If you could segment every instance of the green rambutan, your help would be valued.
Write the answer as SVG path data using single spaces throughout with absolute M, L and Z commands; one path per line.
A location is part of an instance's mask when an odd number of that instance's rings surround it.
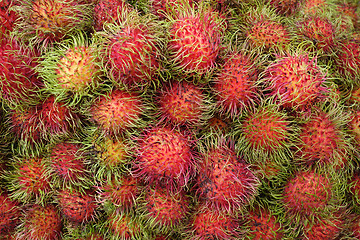
M 61 99 L 67 103 L 74 105 L 78 103 L 84 95 L 86 95 L 89 90 L 96 88 L 99 84 L 101 72 L 100 69 L 100 61 L 98 58 L 98 47 L 84 36 L 84 33 L 78 33 L 70 38 L 62 41 L 57 45 L 49 49 L 42 57 L 43 58 L 39 65 L 38 70 L 39 74 L 44 80 L 46 91 L 56 95 L 58 99 Z
M 194 172 L 194 159 L 192 147 L 192 141 L 190 140 L 190 136 L 175 129 L 175 128 L 154 126 L 146 129 L 138 139 L 138 145 L 136 151 L 137 158 L 134 164 L 133 172 L 135 176 L 140 178 L 150 184 L 154 183 L 165 186 L 171 189 L 177 189 L 186 186 L 189 181 L 193 176 Z
M 192 73 L 203 74 L 209 74 L 216 66 L 216 59 L 219 53 L 226 25 L 219 12 L 213 10 L 205 4 L 201 3 L 196 10 L 191 6 L 180 7 L 174 17 L 170 15 L 167 18 L 170 23 L 168 41 L 169 60 L 171 63 L 173 68 L 183 73 L 194 74 Z
M 317 59 L 315 58 L 311 59 L 309 55 L 305 54 L 288 54 L 285 56 L 277 56 L 276 60 L 268 66 L 264 72 L 264 77 L 258 82 L 266 85 L 265 91 L 268 91 L 267 95 L 273 96 L 280 101 L 280 104 L 287 108 L 306 110 L 323 96 L 324 93 L 327 89 L 325 85 L 326 80 L 326 75 L 320 68 L 317 63 Z
M 190 83 L 184 81 L 180 82 L 176 81 L 172 81 L 168 85 L 161 88 L 157 101 L 159 108 L 160 118 L 160 122 L 171 122 L 174 126 L 183 125 L 190 127 L 197 126 L 203 122 L 206 118 L 205 114 L 209 111 L 209 106 L 207 98 L 201 86 Z
M 22 39 L 43 48 L 47 47 L 48 44 L 56 41 L 60 41 L 72 33 L 78 30 L 85 29 L 90 23 L 91 16 L 90 15 L 92 11 L 89 4 L 81 3 L 76 0 L 19 0 L 18 5 L 14 8 L 19 16 L 19 19 L 17 23 L 17 32 Z
M 16 239 L 37 240 L 57 240 L 61 239 L 62 229 L 62 220 L 57 208 L 53 205 L 39 206 L 41 205 L 31 205 L 26 208 L 25 212 L 25 216 L 16 235 Z
M 212 88 L 215 95 L 217 105 L 221 113 L 227 114 L 233 117 L 237 116 L 242 113 L 243 110 L 255 104 L 257 100 L 258 90 L 255 84 L 258 76 L 258 72 L 253 59 L 248 55 L 242 52 L 231 52 L 226 57 L 224 61 L 225 62 L 219 71 L 218 75 L 214 80 L 214 84 Z
M 220 139 L 218 143 L 212 144 L 206 150 L 202 150 L 202 154 L 198 169 L 198 174 L 195 185 L 197 193 L 200 198 L 204 200 L 204 204 L 217 211 L 219 210 L 230 213 L 234 213 L 241 209 L 249 203 L 250 203 L 258 191 L 259 181 L 246 162 L 237 156 L 234 150 L 225 144 L 225 139 Z

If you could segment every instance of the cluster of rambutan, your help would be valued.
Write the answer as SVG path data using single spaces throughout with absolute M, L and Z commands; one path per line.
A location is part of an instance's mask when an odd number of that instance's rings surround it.
M 192 240 L 281 239 L 360 239 L 360 40 L 359 3 L 354 0 L 128 0 L 0 0 L 0 200 L 0 239 L 55 240 L 98 240 L 109 239 L 134 240 L 188 239 Z

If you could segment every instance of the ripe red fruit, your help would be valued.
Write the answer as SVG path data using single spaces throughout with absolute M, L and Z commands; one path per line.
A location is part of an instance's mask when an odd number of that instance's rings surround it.
M 198 211 L 194 214 L 190 224 L 190 237 L 187 239 L 199 239 L 203 240 L 208 239 L 223 239 L 232 240 L 239 239 L 241 235 L 239 230 L 240 222 L 238 219 L 231 216 L 221 211 L 216 210 L 201 206 Z
M 108 215 L 107 223 L 111 232 L 111 236 L 116 237 L 119 239 L 125 240 L 138 239 L 144 239 L 143 236 L 144 231 L 141 226 L 138 219 L 126 214 L 118 212 L 113 212 L 109 217 Z
M 98 0 L 94 8 L 94 27 L 96 31 L 100 31 L 103 30 L 104 24 L 111 23 L 119 23 L 119 21 L 124 20 L 122 15 L 123 11 L 129 11 L 133 10 L 132 6 L 125 1 L 123 0 Z
M 245 162 L 237 157 L 235 151 L 231 149 L 224 144 L 219 144 L 211 147 L 205 154 L 204 152 L 199 165 L 199 173 L 196 182 L 197 192 L 202 200 L 204 199 L 206 205 L 213 209 L 220 210 L 232 213 L 249 203 L 252 198 L 257 194 L 258 180 Z
M 168 48 L 170 52 L 171 58 L 174 63 L 174 67 L 188 72 L 193 72 L 203 74 L 209 71 L 215 67 L 215 61 L 219 53 L 220 47 L 226 26 L 219 16 L 219 13 L 210 9 L 208 10 L 203 9 L 195 13 L 187 9 L 180 13 L 179 17 L 174 20 L 169 31 L 170 36 L 170 40 L 168 44 Z
M 14 201 L 9 198 L 8 194 L 1 192 L 0 195 L 0 238 L 3 236 L 7 235 L 12 234 L 15 228 L 20 222 L 20 218 L 21 216 L 20 211 L 20 207 L 18 202 Z
M 54 169 L 58 176 L 60 176 L 63 180 L 71 182 L 76 182 L 81 181 L 81 177 L 83 177 L 86 173 L 86 167 L 84 163 L 84 153 L 80 149 L 81 146 L 79 145 L 67 142 L 60 142 L 52 147 L 51 152 L 50 159 L 52 168 Z
M 138 141 L 139 145 L 137 152 L 138 154 L 134 172 L 136 177 L 140 177 L 149 183 L 165 184 L 169 189 L 175 189 L 187 185 L 194 172 L 194 161 L 189 137 L 174 129 L 167 127 L 153 127 L 146 130 Z
M 41 206 L 37 205 L 33 205 L 26 211 L 26 215 L 21 227 L 22 227 L 21 231 L 16 235 L 17 239 L 38 240 L 40 239 L 45 240 L 56 240 L 61 239 L 62 225 L 61 218 L 58 211 L 54 205 Z
M 144 211 L 145 216 L 147 223 L 151 229 L 165 231 L 176 228 L 176 229 L 180 229 L 189 212 L 189 206 L 190 202 L 184 191 L 181 191 L 174 193 L 164 188 L 156 187 L 151 188 L 149 187 L 144 197 L 144 202 L 142 207 Z
M 13 0 L 2 0 L 0 3 L 0 35 L 4 34 L 2 33 L 6 33 L 6 34 L 14 30 L 14 26 L 18 17 L 16 13 L 12 8 L 15 5 Z
M 165 122 L 170 121 L 174 125 L 185 125 L 190 127 L 199 124 L 204 118 L 204 114 L 206 110 L 206 97 L 201 87 L 184 81 L 180 82 L 174 81 L 167 86 L 161 89 L 158 100 L 159 110 L 161 114 L 160 119 Z
M 270 64 L 265 71 L 265 78 L 261 80 L 263 82 L 269 87 L 266 89 L 270 91 L 269 95 L 275 96 L 283 106 L 296 109 L 307 109 L 315 103 L 322 95 L 326 91 L 326 87 L 322 84 L 326 81 L 325 75 L 318 66 L 316 58 L 310 59 L 308 55 L 300 54 L 294 54 L 283 57 L 278 56 L 275 62 Z
M 79 192 L 74 190 L 70 191 L 71 190 L 61 190 L 57 196 L 60 208 L 63 215 L 69 220 L 75 223 L 81 223 L 89 221 L 95 217 L 95 211 L 97 207 L 93 193 L 89 190 L 84 191 L 84 193 Z
M 257 70 L 253 60 L 247 55 L 240 53 L 233 53 L 228 55 L 225 60 L 225 64 L 222 67 L 217 77 L 214 81 L 213 92 L 215 93 L 217 102 L 220 112 L 229 114 L 232 117 L 236 116 L 248 107 L 252 105 L 256 102 L 258 90 L 255 84 L 258 76 Z
M 150 2 L 151 11 L 161 19 L 162 19 L 166 18 L 167 14 L 172 13 L 174 12 L 175 10 L 178 15 L 178 13 L 176 10 L 177 9 L 189 5 L 187 6 L 191 6 L 193 2 L 193 0 L 152 0 L 148 1 Z
M 340 45 L 340 46 L 337 52 L 337 57 L 335 58 L 335 62 L 338 70 L 341 75 L 346 77 L 350 79 L 351 83 L 352 82 L 360 76 L 360 43 L 356 41 L 343 41 Z
M 294 216 L 298 216 L 302 218 L 316 216 L 317 214 L 325 212 L 326 208 L 329 204 L 330 201 L 333 196 L 332 184 L 329 178 L 314 171 L 297 171 L 288 181 L 285 185 L 282 202 L 284 203 L 286 209 L 290 214 Z
M 319 17 L 308 17 L 303 21 L 298 23 L 299 33 L 304 36 L 304 38 L 309 40 L 313 42 L 316 50 L 322 50 L 326 52 L 332 51 L 334 47 L 335 29 L 329 20 L 325 18 Z
M 304 228 L 304 235 L 301 239 L 306 240 L 304 239 L 324 240 L 335 239 L 339 236 L 341 232 L 345 227 L 345 223 L 343 219 L 339 217 L 337 217 L 331 216 L 333 217 L 323 218 L 317 218 L 312 222 L 307 223 Z
M 143 111 L 143 107 L 141 99 L 136 93 L 134 93 L 116 89 L 109 93 L 110 94 L 100 96 L 92 105 L 90 109 L 90 113 L 92 116 L 92 120 L 106 133 L 113 135 L 115 135 L 137 125 L 141 121 L 140 116 Z
M 298 0 L 270 0 L 270 5 L 274 8 L 275 8 L 277 13 L 283 15 L 288 16 L 293 14 L 297 12 L 299 8 L 300 4 L 300 1 Z

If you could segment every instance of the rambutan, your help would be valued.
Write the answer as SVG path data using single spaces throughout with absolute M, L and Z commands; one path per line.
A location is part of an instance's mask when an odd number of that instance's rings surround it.
M 144 106 L 141 97 L 135 92 L 131 92 L 119 89 L 115 89 L 110 92 L 106 94 L 100 96 L 93 101 L 92 105 L 89 110 L 92 120 L 92 121 L 96 123 L 102 131 L 108 134 L 112 135 L 116 135 L 127 130 L 132 127 L 136 127 L 141 126 L 141 114 L 145 111 Z
M 200 123 L 204 121 L 206 112 L 208 111 L 208 107 L 206 96 L 204 92 L 201 88 L 201 86 L 196 85 L 184 81 L 180 82 L 176 81 L 172 81 L 169 85 L 162 88 L 159 95 L 158 100 L 159 109 L 160 115 L 160 121 L 168 122 L 169 120 L 174 126 L 183 125 L 190 127 L 199 125 Z
M 33 69 L 37 64 L 35 60 L 36 54 L 30 48 L 22 46 L 17 38 L 3 37 L 0 33 L 0 73 L 1 71 L 0 80 L 1 96 L 13 109 L 14 106 L 23 105 L 21 106 L 33 104 L 38 98 L 35 92 L 39 90 L 42 83 Z
M 284 228 L 282 225 L 281 221 L 277 215 L 270 211 L 270 209 L 257 206 L 248 212 L 245 217 L 246 221 L 245 225 L 248 230 L 247 233 L 247 238 L 255 240 L 263 240 L 267 239 L 269 240 L 273 239 L 274 240 L 281 239 L 284 235 Z
M 255 84 L 258 76 L 258 72 L 254 62 L 249 55 L 247 55 L 241 52 L 237 53 L 229 53 L 225 60 L 225 62 L 214 81 L 213 90 L 216 97 L 218 107 L 220 112 L 234 117 L 240 114 L 246 108 L 256 103 L 258 90 Z
M 95 199 L 94 194 L 91 190 L 84 190 L 84 193 L 74 189 L 72 190 L 65 189 L 61 190 L 57 193 L 57 199 L 62 213 L 69 221 L 80 224 L 81 223 L 87 222 L 95 218 L 97 206 Z
M 274 8 L 276 8 L 275 9 L 277 13 L 282 15 L 289 16 L 294 14 L 299 10 L 300 2 L 299 0 L 269 0 L 270 6 Z
M 153 187 L 148 187 L 144 196 L 143 201 L 141 208 L 143 212 L 143 216 L 146 222 L 147 227 L 158 232 L 168 232 L 174 229 L 180 230 L 189 213 L 189 208 L 190 200 L 184 191 L 179 191 L 175 193 L 170 191 L 165 188 L 155 186 Z
M 134 173 L 136 177 L 139 177 L 149 183 L 163 184 L 172 189 L 177 189 L 186 186 L 188 182 L 192 177 L 194 173 L 194 160 L 190 137 L 178 130 L 167 127 L 160 127 L 154 126 L 145 130 L 138 140 L 137 158 L 134 167 Z
M 303 221 L 307 218 L 312 220 L 318 216 L 322 216 L 328 214 L 331 205 L 335 194 L 334 190 L 334 186 L 329 174 L 320 173 L 313 170 L 299 170 L 291 177 L 290 177 L 284 187 L 284 190 L 282 194 L 282 201 L 286 210 L 288 217 L 298 221 Z
M 236 146 L 240 153 L 252 161 L 259 162 L 271 156 L 276 156 L 284 160 L 292 156 L 290 149 L 297 134 L 296 129 L 290 117 L 275 104 L 269 100 L 262 101 L 260 106 L 254 109 L 250 109 L 244 116 L 244 117 L 235 123 L 234 133 L 237 139 Z
M 16 201 L 11 200 L 8 195 L 7 193 L 1 191 L 0 194 L 0 238 L 3 236 L 8 235 L 13 233 L 15 228 L 20 222 L 20 215 L 21 217 L 20 208 L 20 204 Z
M 259 182 L 257 178 L 244 160 L 237 157 L 235 151 L 229 147 L 221 140 L 216 144 L 209 146 L 207 151 L 202 153 L 202 156 L 199 164 L 197 180 L 195 185 L 200 198 L 204 200 L 206 205 L 213 209 L 221 210 L 226 212 L 233 213 L 241 209 L 252 200 L 257 193 Z
M 329 3 L 325 0 L 304 0 L 306 1 L 302 1 L 301 4 L 300 11 L 305 15 L 312 15 L 321 14 L 325 12 L 329 7 Z
M 221 44 L 226 27 L 225 23 L 218 12 L 211 9 L 204 4 L 200 4 L 197 10 L 196 10 L 189 6 L 186 8 L 180 10 L 176 16 L 168 17 L 171 24 L 169 31 L 169 37 L 168 48 L 170 55 L 170 61 L 172 62 L 173 68 L 182 72 L 204 74 L 212 71 L 216 65 L 216 59 L 219 53 Z
M 2 33 L 8 34 L 8 33 L 13 31 L 15 25 L 18 17 L 15 11 L 12 9 L 14 5 L 15 5 L 13 0 L 2 0 L 0 3 L 0 35 L 4 34 Z
M 326 240 L 337 239 L 340 235 L 342 231 L 345 227 L 345 221 L 340 217 L 335 217 L 334 216 L 330 217 L 317 219 L 314 220 L 314 222 L 310 222 L 305 225 L 303 231 L 304 233 L 301 239 L 316 240 Z
M 39 74 L 44 80 L 47 91 L 50 92 L 68 103 L 73 105 L 79 102 L 81 98 L 85 94 L 91 89 L 96 87 L 100 79 L 100 62 L 97 55 L 98 48 L 86 38 L 83 33 L 79 33 L 71 38 L 64 40 L 58 45 L 47 51 L 39 65 L 38 70 Z
M 216 239 L 223 239 L 232 240 L 239 239 L 242 235 L 239 227 L 240 223 L 239 219 L 238 219 L 227 214 L 222 211 L 215 210 L 204 206 L 200 206 L 197 211 L 193 216 L 191 221 L 189 225 L 189 230 L 187 234 L 189 235 L 187 239 L 195 240 Z
M 339 73 L 344 77 L 348 79 L 347 81 L 352 82 L 356 82 L 360 77 L 360 42 L 352 41 L 345 41 L 341 42 L 337 52 L 337 55 L 335 59 L 336 66 L 338 70 Z
M 193 0 L 150 0 L 149 3 L 151 12 L 156 15 L 161 19 L 165 19 L 168 14 L 177 9 L 180 7 L 184 8 L 184 6 L 190 6 L 193 4 Z M 197 0 L 195 0 L 196 3 Z
M 99 194 L 98 193 L 99 202 L 103 204 L 111 203 L 118 209 L 124 210 L 125 212 L 129 212 L 135 205 L 139 196 L 140 196 L 142 189 L 138 180 L 130 175 L 123 175 L 125 176 L 117 177 L 113 176 L 111 180 L 104 180 L 98 188 Z
M 324 85 L 326 78 L 326 74 L 322 72 L 317 63 L 317 59 L 315 58 L 311 59 L 307 54 L 289 54 L 286 56 L 278 56 L 276 60 L 268 66 L 264 72 L 264 78 L 260 79 L 259 83 L 263 83 L 268 87 L 265 89 L 269 91 L 268 95 L 276 97 L 284 107 L 303 110 L 307 109 L 319 99 L 327 89 Z
M 51 147 L 49 161 L 51 163 L 51 167 L 56 174 L 62 180 L 59 182 L 64 182 L 77 183 L 82 181 L 87 173 L 87 169 L 85 163 L 85 153 L 81 149 L 81 145 L 73 143 L 67 141 L 63 141 L 55 144 Z
M 331 22 L 327 18 L 317 17 L 307 17 L 305 20 L 298 23 L 297 26 L 299 33 L 307 40 L 311 42 L 310 46 L 314 44 L 315 50 L 321 50 L 327 53 L 334 49 L 335 41 L 335 29 Z
M 22 202 L 28 202 L 34 199 L 38 203 L 43 203 L 46 198 L 47 198 L 51 191 L 51 187 L 50 183 L 51 179 L 51 175 L 47 169 L 45 162 L 42 158 L 38 157 L 25 157 L 19 158 L 15 157 L 13 163 L 15 169 L 4 176 L 11 182 L 8 188 L 11 192 L 11 198 L 16 199 Z
M 93 24 L 96 31 L 99 31 L 104 30 L 104 25 L 110 23 L 115 23 L 119 24 L 120 20 L 121 21 L 126 19 L 122 19 L 122 17 L 121 13 L 125 11 L 132 11 L 133 9 L 131 5 L 126 2 L 128 1 L 120 0 L 98 0 L 95 5 L 94 10 L 94 24 Z
M 351 151 L 352 147 L 348 140 L 349 138 L 345 132 L 345 128 L 348 122 L 348 114 L 344 110 L 339 107 L 327 107 L 325 111 L 318 109 L 313 109 L 312 113 L 306 122 L 301 125 L 300 128 L 298 140 L 295 144 L 297 150 L 295 152 L 296 162 L 310 166 L 315 165 L 340 167 L 343 168 L 347 162 L 347 154 Z
M 19 16 L 17 29 L 22 38 L 25 40 L 40 46 L 46 47 L 50 43 L 64 39 L 68 35 L 80 29 L 83 29 L 90 24 L 90 13 L 92 12 L 89 4 L 81 3 L 76 0 L 18 0 L 18 6 L 14 8 Z
M 18 233 L 16 235 L 16 239 L 39 240 L 39 239 L 46 240 L 56 240 L 61 239 L 62 227 L 62 220 L 57 208 L 53 205 L 39 206 L 41 205 L 31 205 L 26 209 L 25 213 L 25 217 L 23 221 L 20 226 Z
M 129 12 L 125 8 L 121 14 L 124 20 L 117 24 L 107 24 L 104 32 L 98 33 L 99 43 L 102 47 L 103 56 L 102 61 L 104 67 L 110 79 L 117 84 L 122 83 L 132 88 L 135 86 L 144 87 L 155 82 L 155 74 L 160 68 L 158 61 L 160 56 L 159 49 L 159 44 L 161 44 L 158 26 L 154 22 L 150 15 L 140 16 L 138 12 L 134 10 Z

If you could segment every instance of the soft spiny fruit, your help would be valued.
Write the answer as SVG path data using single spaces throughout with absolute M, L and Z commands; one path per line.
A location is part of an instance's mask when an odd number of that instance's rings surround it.
M 339 217 L 335 217 L 321 218 L 317 218 L 312 222 L 307 223 L 304 228 L 304 235 L 301 239 L 306 240 L 304 239 L 324 240 L 337 239 L 341 232 L 345 227 L 345 225 L 344 220 Z
M 241 53 L 232 53 L 227 56 L 225 60 L 225 63 L 222 67 L 217 77 L 214 82 L 213 91 L 216 95 L 217 104 L 221 112 L 229 114 L 231 117 L 236 116 L 248 107 L 252 105 L 256 102 L 258 89 L 255 85 L 258 76 L 256 67 L 254 61 L 247 55 Z
M 341 75 L 351 79 L 348 81 L 353 82 L 360 78 L 360 42 L 354 41 L 343 41 L 340 45 L 340 46 L 337 53 L 337 57 L 335 58 L 335 62 L 338 70 Z
M 33 205 L 27 209 L 25 213 L 25 218 L 22 223 L 20 230 L 16 236 L 16 239 L 39 240 L 39 239 L 44 240 L 56 240 L 61 239 L 62 227 L 62 223 L 60 215 L 58 211 L 54 205 L 41 206 L 37 205 Z
M 126 214 L 118 212 L 113 212 L 108 216 L 107 223 L 111 231 L 113 237 L 117 237 L 117 239 L 125 240 L 138 239 L 145 239 L 140 237 L 143 237 L 144 232 L 140 224 L 138 219 L 128 214 Z
M 195 85 L 184 81 L 180 82 L 174 81 L 166 87 L 162 88 L 158 102 L 160 110 L 161 115 L 161 119 L 166 120 L 170 120 L 171 123 L 175 125 L 185 125 L 190 126 L 199 124 L 204 118 L 204 114 L 206 110 L 205 101 L 205 95 L 200 86 Z
M 264 82 L 267 85 L 271 95 L 276 96 L 285 107 L 289 107 L 297 109 L 307 109 L 317 101 L 322 95 L 326 89 L 324 85 L 325 79 L 325 74 L 322 72 L 317 64 L 316 58 L 311 59 L 307 54 L 290 54 L 287 56 L 278 56 L 276 60 L 268 66 L 265 72 L 265 78 L 260 81 Z
M 3 192 L 0 192 L 0 238 L 5 235 L 12 234 L 15 228 L 20 222 L 20 207 L 18 202 L 10 199 L 7 193 Z
M 203 74 L 209 71 L 215 67 L 215 61 L 218 55 L 220 49 L 220 45 L 224 34 L 225 24 L 220 17 L 219 13 L 210 9 L 202 8 L 200 7 L 196 13 L 193 9 L 183 9 L 175 19 L 172 19 L 172 23 L 169 31 L 170 37 L 168 48 L 170 52 L 171 58 L 174 63 L 175 68 L 188 72 L 193 72 Z
M 105 132 L 111 134 L 116 134 L 125 130 L 138 124 L 140 120 L 140 115 L 143 111 L 143 108 L 141 99 L 136 93 L 124 91 L 123 90 L 116 89 L 106 95 L 101 96 L 93 102 L 90 111 L 93 121 L 98 124 L 101 129 Z
M 216 145 L 210 146 L 208 151 L 203 153 L 203 155 L 199 164 L 199 172 L 196 185 L 197 187 L 197 191 L 201 199 L 204 199 L 206 204 L 213 209 L 220 209 L 232 213 L 241 208 L 250 202 L 257 192 L 258 180 L 244 160 L 237 157 L 235 151 L 227 146 L 223 142 Z
M 95 217 L 95 211 L 97 206 L 93 192 L 91 190 L 87 190 L 82 193 L 78 191 L 74 190 L 62 190 L 58 193 L 57 197 L 62 214 L 69 220 L 76 223 L 81 223 L 89 221 Z
M 298 11 L 300 5 L 300 1 L 298 0 L 270 0 L 270 5 L 275 8 L 278 14 L 280 14 L 288 16 L 293 14 Z
M 0 1 L 0 35 L 4 34 L 2 33 L 7 33 L 13 31 L 14 27 L 15 24 L 18 17 L 16 13 L 12 8 L 15 5 L 13 0 L 4 0 Z
M 173 189 L 187 185 L 194 172 L 194 168 L 193 163 L 194 161 L 191 146 L 191 142 L 188 136 L 174 129 L 167 127 L 153 127 L 146 130 L 138 142 L 139 143 L 137 160 L 135 166 L 135 175 L 145 180 L 146 182 L 153 183 L 153 182 L 166 184 L 169 188 Z

